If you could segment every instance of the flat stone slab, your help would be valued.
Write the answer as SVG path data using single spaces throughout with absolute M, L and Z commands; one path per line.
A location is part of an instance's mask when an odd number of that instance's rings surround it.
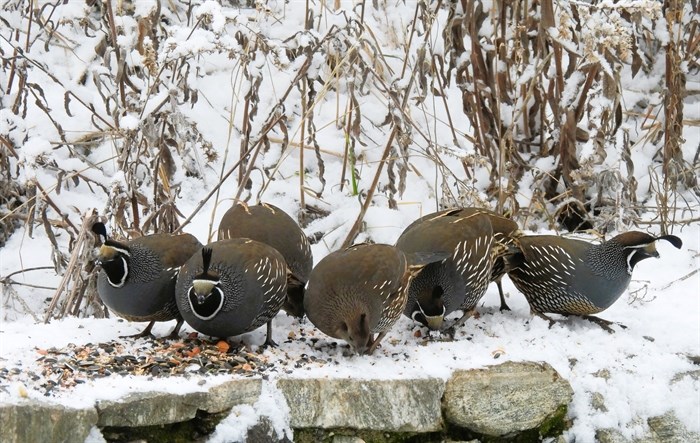
M 137 427 L 167 424 L 191 420 L 195 416 L 200 404 L 204 402 L 204 393 L 198 392 L 183 394 L 177 394 L 157 392 L 145 392 L 131 394 L 117 401 L 98 401 L 96 406 L 99 414 L 98 427 L 108 426 L 117 427 Z
M 79 409 L 66 407 L 61 405 L 53 405 L 30 400 L 16 404 L 10 404 L 0 405 L 0 441 L 4 443 L 45 442 L 55 442 L 84 441 L 93 426 L 97 424 L 98 418 L 97 411 L 92 407 Z
M 98 426 L 125 427 L 135 427 L 160 425 L 186 421 L 193 419 L 198 410 L 214 413 L 222 412 L 240 404 L 254 404 L 260 395 L 262 384 L 262 379 L 234 379 L 213 387 L 205 392 L 195 392 L 183 394 L 156 392 L 148 392 L 131 394 L 117 401 L 98 401 L 96 406 L 99 414 Z
M 209 389 L 205 396 L 203 403 L 198 408 L 209 413 L 219 413 L 230 409 L 235 406 L 243 404 L 254 404 L 260 398 L 262 387 L 262 380 L 258 378 L 251 378 L 247 379 L 235 379 L 224 382 Z
M 434 432 L 442 429 L 441 399 L 444 391 L 444 381 L 436 378 L 407 380 L 362 380 L 340 379 L 280 379 L 277 383 L 291 409 L 291 428 L 318 428 L 322 429 L 349 428 L 378 431 L 407 432 Z
M 548 419 L 565 411 L 573 396 L 573 391 L 569 383 L 565 380 L 547 363 L 519 362 L 507 362 L 502 364 L 481 369 L 455 371 L 453 375 L 447 382 L 443 402 L 446 420 L 450 423 L 487 436 L 506 436 L 524 431 L 538 428 Z

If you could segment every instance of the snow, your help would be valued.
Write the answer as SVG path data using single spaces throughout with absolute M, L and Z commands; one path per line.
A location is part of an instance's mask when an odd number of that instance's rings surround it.
M 282 393 L 270 384 L 263 384 L 261 395 L 255 405 L 241 405 L 233 407 L 230 415 L 221 422 L 209 439 L 208 443 L 227 443 L 233 441 L 246 441 L 246 433 L 249 428 L 259 423 L 261 417 L 265 417 L 269 420 L 276 436 L 285 436 L 289 439 L 293 439 L 293 432 L 289 425 L 289 408 Z
M 662 258 L 645 260 L 636 267 L 629 290 L 600 317 L 625 324 L 612 335 L 582 319 L 566 319 L 549 328 L 546 321 L 530 315 L 527 303 L 506 277 L 503 283 L 512 312 L 498 312 L 498 290 L 492 284 L 479 307 L 480 317 L 468 320 L 451 343 L 426 339 L 426 331 L 402 317 L 373 356 L 346 356 L 348 348 L 319 332 L 307 321 L 300 322 L 281 313 L 275 318 L 273 335 L 279 347 L 264 350 L 262 355 L 288 377 L 394 379 L 433 377 L 447 379 L 455 369 L 478 368 L 507 361 L 545 361 L 554 367 L 573 386 L 574 396 L 568 413 L 573 425 L 565 434 L 566 441 L 593 441 L 596 428 L 616 428 L 629 438 L 645 434 L 646 418 L 672 411 L 689 429 L 700 433 L 700 382 L 686 373 L 698 369 L 687 357 L 700 355 L 700 224 L 696 221 L 672 227 L 685 243 L 681 251 L 662 241 L 657 245 Z M 209 0 L 196 7 L 194 21 L 206 16 L 211 19 L 195 28 L 183 18 L 170 17 L 157 59 L 159 67 L 185 56 L 192 64 L 185 83 L 199 92 L 198 102 L 175 105 L 182 97 L 181 84 L 170 78 L 159 79 L 166 84 L 120 117 L 120 128 L 136 135 L 162 105 L 182 118 L 173 131 L 191 131 L 191 122 L 219 154 L 215 162 L 205 160 L 201 140 L 176 149 L 189 149 L 198 178 L 178 169 L 173 181 L 181 187 L 176 205 L 185 218 L 192 213 L 208 191 L 238 159 L 245 97 L 254 76 L 261 76 L 259 111 L 251 123 L 254 138 L 307 58 L 287 59 L 284 40 L 303 28 L 304 8 L 273 1 L 259 11 L 222 6 Z M 0 367 L 39 372 L 38 350 L 114 340 L 135 351 L 142 340 L 118 339 L 120 335 L 136 334 L 145 327 L 116 318 L 71 318 L 40 322 L 64 270 L 53 264 L 49 237 L 39 223 L 31 233 L 21 225 L 0 251 L 0 281 L 3 289 L 0 310 Z M 316 262 L 341 246 L 359 212 L 365 196 L 351 195 L 349 167 L 343 190 L 339 188 L 345 139 L 337 124 L 336 106 L 344 113 L 352 81 L 361 114 L 362 133 L 356 146 L 359 191 L 367 192 L 391 127 L 381 125 L 388 113 L 387 101 L 356 72 L 341 76 L 335 84 L 315 85 L 314 120 L 325 165 L 326 186 L 321 197 L 312 195 L 322 189 L 313 150 L 304 151 L 306 202 L 330 213 L 304 227 L 307 236 L 324 235 L 312 248 Z M 112 204 L 102 189 L 127 189 L 131 178 L 117 167 L 124 131 L 88 146 L 76 158 L 61 142 L 54 125 L 42 110 L 30 106 L 24 119 L 8 110 L 16 92 L 0 95 L 0 135 L 19 147 L 20 160 L 32 164 L 13 179 L 23 182 L 38 180 L 45 189 L 54 190 L 56 177 L 32 165 L 42 155 L 100 186 L 81 183 L 51 194 L 62 212 L 76 224 L 91 207 L 111 217 Z M 404 227 L 418 217 L 436 209 L 447 188 L 457 195 L 454 177 L 464 178 L 462 160 L 476 156 L 472 144 L 462 137 L 454 147 L 441 99 L 414 114 L 431 140 L 413 132 L 406 194 L 396 197 L 398 210 L 388 209 L 388 192 L 379 192 L 364 218 L 365 226 L 357 241 L 395 242 Z M 199 391 L 238 376 L 193 374 L 187 377 L 108 376 L 46 395 L 26 377 L 0 383 L 0 403 L 22 401 L 25 397 L 72 406 L 84 406 L 143 390 L 184 393 Z M 68 51 L 46 52 L 42 41 L 28 52 L 74 93 L 112 122 L 95 84 L 117 68 L 93 53 L 96 39 L 81 35 L 81 29 L 69 35 L 78 42 L 73 56 Z M 369 11 L 365 16 L 375 38 L 386 43 L 382 54 L 373 54 L 345 35 L 336 47 L 341 60 L 351 47 L 374 69 L 383 72 L 385 84 L 407 87 L 410 75 L 399 77 L 414 9 L 390 4 L 386 12 Z M 299 206 L 299 149 L 276 142 L 258 158 L 260 170 L 251 174 L 251 203 L 259 196 L 296 217 Z M 257 404 L 235 407 L 210 438 L 211 442 L 240 440 L 259 417 L 267 417 L 279 435 L 290 435 L 289 411 L 274 384 L 276 375 L 272 373 Z M 72 141 L 95 133 L 91 112 L 74 99 L 70 104 L 71 118 L 64 109 L 64 90 L 43 74 L 31 71 L 34 81 L 41 84 L 55 120 L 61 123 Z M 650 173 L 658 146 L 641 139 L 631 149 L 635 165 L 652 165 L 635 168 L 639 197 L 645 206 L 638 229 L 660 233 L 653 205 L 657 196 L 648 192 L 654 178 Z M 620 73 L 625 107 L 640 112 L 663 99 L 659 90 L 663 66 L 654 66 L 650 72 Z M 207 243 L 238 188 L 235 173 L 222 186 L 218 200 L 207 201 L 185 230 Z M 539 158 L 521 180 L 516 200 L 523 209 L 532 205 L 536 175 L 549 174 L 556 166 L 554 157 Z M 299 145 L 301 91 L 293 86 L 284 107 L 290 141 Z M 333 24 L 343 24 L 343 16 L 324 9 L 323 25 L 295 36 L 293 45 L 313 47 Z M 248 27 L 270 38 L 278 53 L 250 52 L 233 36 L 237 30 L 249 35 Z M 470 133 L 469 119 L 462 114 L 461 91 L 453 80 L 445 98 L 458 131 Z M 134 67 L 142 66 L 135 48 L 138 23 L 132 18 L 118 20 L 125 32 L 119 41 Z M 700 140 L 700 126 L 685 126 L 684 158 L 691 163 Z M 489 180 L 487 168 L 475 169 L 469 194 L 485 200 Z M 83 17 L 90 12 L 82 2 L 67 2 L 72 6 L 59 8 L 62 19 Z M 255 350 L 265 341 L 263 328 L 233 339 Z M 574 102 L 583 78 L 573 78 L 567 84 L 561 101 Z M 679 209 L 678 220 L 697 219 L 697 200 L 689 199 L 688 207 Z M 312 76 L 328 76 L 330 68 L 314 53 Z M 149 15 L 157 2 L 136 2 L 136 18 Z M 304 355 L 338 363 L 293 366 Z M 547 234 L 546 223 L 529 218 L 524 228 Z M 68 254 L 70 237 L 57 229 L 60 252 Z M 168 334 L 175 322 L 155 324 L 155 336 Z M 529 67 L 514 80 L 526 84 L 536 72 Z M 600 393 L 608 411 L 596 410 L 590 403 Z M 700 106 L 686 107 L 686 119 L 698 119 Z M 440 171 L 424 153 L 440 153 Z M 633 136 L 640 137 L 641 128 L 623 120 Z M 96 427 L 86 441 L 105 441 Z M 102 94 L 114 94 L 115 84 L 102 84 Z M 654 30 L 656 38 L 669 39 L 662 25 Z M 493 24 L 487 19 L 480 35 L 488 35 Z M 343 2 L 346 14 L 353 15 L 353 2 Z M 2 51 L 12 54 L 12 47 L 0 39 Z M 138 177 L 150 177 L 144 163 Z M 444 21 L 447 13 L 441 10 L 434 19 Z M 0 72 L 0 84 L 9 84 L 4 72 Z M 8 23 L 22 22 L 8 12 Z M 240 59 L 243 53 L 250 58 L 244 68 Z M 438 173 L 448 171 L 445 186 Z M 465 54 L 456 66 L 469 62 Z M 185 325 L 181 337 L 193 331 Z M 388 183 L 384 173 L 379 187 Z M 595 105 L 603 110 L 602 98 Z M 77 82 L 85 74 L 90 80 Z
M 23 156 L 29 163 L 34 162 L 36 158 L 49 153 L 51 150 L 51 146 L 49 141 L 43 138 L 39 137 L 32 137 L 23 144 L 22 150 Z

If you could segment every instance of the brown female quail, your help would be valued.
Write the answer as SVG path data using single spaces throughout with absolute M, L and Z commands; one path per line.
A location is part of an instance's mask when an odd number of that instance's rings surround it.
M 406 302 L 408 285 L 412 277 L 423 265 L 410 265 L 405 254 L 393 246 L 378 244 L 359 244 L 340 251 L 333 252 L 320 261 L 312 271 L 304 299 L 304 307 L 309 320 L 319 329 L 327 335 L 347 341 L 353 350 L 359 354 L 371 354 L 402 313 Z

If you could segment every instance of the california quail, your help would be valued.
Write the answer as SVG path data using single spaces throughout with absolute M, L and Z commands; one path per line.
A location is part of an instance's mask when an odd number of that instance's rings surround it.
M 303 302 L 304 287 L 307 282 L 313 266 L 313 258 L 309 242 L 305 234 L 296 222 L 282 210 L 270 204 L 263 203 L 253 206 L 249 206 L 244 203 L 237 203 L 224 214 L 218 229 L 218 239 L 239 238 L 246 237 L 267 244 L 278 250 L 285 259 L 290 272 L 287 284 L 287 298 L 282 308 L 289 314 L 296 317 L 304 317 Z
M 426 215 L 416 220 L 407 227 L 404 231 L 404 234 L 423 222 L 429 220 L 441 217 L 463 217 L 479 213 L 485 214 L 490 220 L 493 232 L 495 242 L 503 246 L 503 248 L 499 248 L 498 253 L 495 257 L 491 273 L 490 281 L 496 283 L 499 292 L 500 302 L 500 310 L 511 310 L 506 303 L 501 281 L 506 272 L 506 263 L 504 258 L 511 249 L 514 239 L 522 235 L 516 222 L 487 209 L 469 207 L 471 208 L 456 208 L 440 211 Z
M 493 231 L 489 216 L 482 211 L 470 210 L 444 211 L 409 226 L 398 239 L 396 246 L 407 254 L 437 251 L 446 251 L 451 254 L 442 261 L 430 264 L 420 271 L 410 284 L 408 300 L 404 314 L 434 330 L 442 329 L 444 317 L 457 310 L 462 310 L 464 314 L 453 326 L 457 326 L 473 315 L 478 302 L 484 294 L 490 281 L 494 262 L 498 251 L 504 248 L 495 244 Z
M 406 302 L 408 285 L 413 275 L 422 265 L 410 266 L 405 254 L 393 246 L 378 244 L 359 244 L 343 250 L 331 253 L 319 262 L 313 270 L 308 283 L 304 300 L 305 311 L 309 319 L 316 327 L 329 336 L 347 341 L 353 350 L 359 354 L 371 354 L 402 313 Z M 378 332 L 376 339 L 372 336 Z
M 119 316 L 131 321 L 146 321 L 150 322 L 144 331 L 131 337 L 141 337 L 151 335 L 151 329 L 156 321 L 168 321 L 177 318 L 177 323 L 169 338 L 177 337 L 183 321 L 178 311 L 175 299 L 175 283 L 180 266 L 202 247 L 201 243 L 191 234 L 157 234 L 140 237 L 124 242 L 108 239 L 104 223 L 96 223 L 91 227 L 94 232 L 105 239 L 97 258 L 97 262 L 102 268 L 98 276 L 97 285 L 98 295 L 105 305 Z
M 534 314 L 554 322 L 543 313 L 554 313 L 566 315 L 578 315 L 597 323 L 611 333 L 610 322 L 591 316 L 606 309 L 616 301 L 629 285 L 633 268 L 639 261 L 651 257 L 660 257 L 654 245 L 657 240 L 667 240 L 676 248 L 682 247 L 682 241 L 674 235 L 653 236 L 636 230 L 618 235 L 603 243 L 595 244 L 579 240 L 549 235 L 523 236 L 515 241 L 519 252 L 509 257 L 510 267 L 508 274 L 518 290 L 524 294 Z
M 286 297 L 287 285 L 287 267 L 283 257 L 277 250 L 263 243 L 245 238 L 237 238 L 217 241 L 206 245 L 200 254 L 196 254 L 183 265 L 177 279 L 176 292 L 177 306 L 186 322 L 197 331 L 210 336 L 223 338 L 241 334 L 254 330 L 267 323 L 266 345 L 276 345 L 272 339 L 272 319 L 279 311 Z

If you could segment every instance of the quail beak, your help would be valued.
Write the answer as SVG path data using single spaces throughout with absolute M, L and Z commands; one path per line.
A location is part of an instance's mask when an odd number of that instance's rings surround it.
M 202 304 L 205 302 L 206 296 L 205 294 L 202 294 L 195 292 L 196 300 L 198 304 Z

